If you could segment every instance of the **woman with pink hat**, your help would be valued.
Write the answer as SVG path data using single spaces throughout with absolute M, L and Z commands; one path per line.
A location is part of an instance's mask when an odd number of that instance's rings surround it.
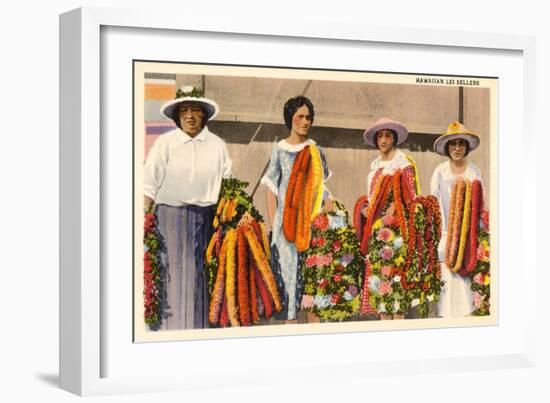
M 373 125 L 366 129 L 363 136 L 366 144 L 372 147 L 376 147 L 379 152 L 379 156 L 371 163 L 370 170 L 367 180 L 367 188 L 369 200 L 371 199 L 375 176 L 382 174 L 392 174 L 398 169 L 402 169 L 413 165 L 412 159 L 396 148 L 396 147 L 404 142 L 408 137 L 409 133 L 407 128 L 401 123 L 386 117 L 382 117 L 376 121 Z
M 476 198 L 471 185 L 478 181 L 478 200 L 482 200 L 481 174 L 479 168 L 473 163 L 468 161 L 467 156 L 480 145 L 479 136 L 459 122 L 453 122 L 448 126 L 447 131 L 434 142 L 434 152 L 449 158 L 435 168 L 431 181 L 431 194 L 437 198 L 441 207 L 442 225 L 443 231 L 439 249 L 439 258 L 442 263 L 442 280 L 446 283 L 442 289 L 438 306 L 438 315 L 442 317 L 462 317 L 467 316 L 474 310 L 470 279 L 466 269 L 468 251 L 466 250 L 467 240 L 466 236 L 471 218 L 475 211 L 480 212 L 480 205 L 471 210 L 472 201 Z M 456 229 L 461 227 L 464 236 L 457 235 Z M 467 209 L 469 214 L 463 214 Z M 465 221 L 463 226 L 459 221 Z
M 406 140 L 409 133 L 407 128 L 401 123 L 384 116 L 366 129 L 363 136 L 367 145 L 378 148 L 379 156 L 370 164 L 370 171 L 367 177 L 367 196 L 360 199 L 356 205 L 356 211 L 362 211 L 362 216 L 356 226 L 361 242 L 361 252 L 367 256 L 363 288 L 363 292 L 360 310 L 362 314 L 380 315 L 380 319 L 401 319 L 410 307 L 410 301 L 407 301 L 406 293 L 400 282 L 404 275 L 398 270 L 402 266 L 406 248 L 406 222 L 405 215 L 406 205 L 420 193 L 415 165 L 412 159 L 396 148 Z

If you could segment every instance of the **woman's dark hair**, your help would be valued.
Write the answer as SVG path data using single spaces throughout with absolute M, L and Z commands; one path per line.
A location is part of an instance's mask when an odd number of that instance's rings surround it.
M 378 146 L 378 132 L 381 130 L 388 130 L 392 133 L 393 139 L 393 144 L 394 148 L 397 144 L 398 138 L 397 132 L 395 130 L 389 129 L 381 129 L 375 133 L 374 138 L 374 142 L 376 146 L 376 148 L 380 148 Z
M 465 157 L 469 154 L 470 150 L 470 144 L 467 140 L 459 138 L 459 139 L 448 140 L 444 147 L 444 151 L 446 156 L 450 158 L 450 152 L 449 150 L 451 141 L 457 140 L 461 140 L 465 142 L 466 144 L 465 152 L 464 157 Z
M 173 109 L 172 119 L 180 130 L 183 130 L 179 117 L 179 112 L 181 103 L 174 108 Z M 202 129 L 206 126 L 208 119 L 208 115 L 207 111 L 201 103 L 197 102 L 196 104 L 201 107 L 201 108 L 203 112 L 203 118 L 201 124 Z
M 288 129 L 292 129 L 292 118 L 298 109 L 305 105 L 308 107 L 311 118 L 311 123 L 313 124 L 315 114 L 313 105 L 311 101 L 307 97 L 303 96 L 297 96 L 290 99 L 285 103 L 283 112 L 284 116 L 285 123 Z

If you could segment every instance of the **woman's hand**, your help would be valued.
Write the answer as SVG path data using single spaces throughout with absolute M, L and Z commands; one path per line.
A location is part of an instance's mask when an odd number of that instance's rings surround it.
M 331 200 L 330 198 L 325 201 L 323 209 L 324 209 L 324 211 L 328 213 L 334 211 L 335 208 L 332 199 Z

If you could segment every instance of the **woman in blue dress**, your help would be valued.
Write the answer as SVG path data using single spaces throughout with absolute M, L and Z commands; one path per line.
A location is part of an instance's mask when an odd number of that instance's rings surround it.
M 268 218 L 271 228 L 272 268 L 278 276 L 284 308 L 281 317 L 286 323 L 297 323 L 296 316 L 301 300 L 301 284 L 299 271 L 301 255 L 297 250 L 295 244 L 286 239 L 283 230 L 283 218 L 286 194 L 295 158 L 306 146 L 318 147 L 314 141 L 308 137 L 315 113 L 312 102 L 304 96 L 298 96 L 288 100 L 285 104 L 283 113 L 286 126 L 290 131 L 289 136 L 275 144 L 271 156 L 268 167 L 260 182 L 267 187 L 267 200 Z M 330 175 L 323 152 L 319 147 L 323 168 L 324 181 L 328 180 Z M 325 188 L 323 199 L 328 193 Z

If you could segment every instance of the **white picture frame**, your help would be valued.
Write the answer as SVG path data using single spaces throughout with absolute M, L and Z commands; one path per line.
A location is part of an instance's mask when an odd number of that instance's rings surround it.
M 109 314 L 109 304 L 102 290 L 102 266 L 105 262 L 107 246 L 102 239 L 101 212 L 106 181 L 110 174 L 105 165 L 105 156 L 100 134 L 102 129 L 101 93 L 102 73 L 102 29 L 113 27 L 133 29 L 188 32 L 249 37 L 256 41 L 301 40 L 337 41 L 341 44 L 375 43 L 380 46 L 425 47 L 474 50 L 479 53 L 497 51 L 514 53 L 521 64 L 522 75 L 512 77 L 522 83 L 522 116 L 518 118 L 523 133 L 533 132 L 534 110 L 531 104 L 535 88 L 534 39 L 528 36 L 437 31 L 399 28 L 385 28 L 321 22 L 312 20 L 301 26 L 217 18 L 182 22 L 173 14 L 149 10 L 121 10 L 94 8 L 82 8 L 62 15 L 60 19 L 60 277 L 60 384 L 62 388 L 80 395 L 86 395 L 171 390 L 225 385 L 237 382 L 243 386 L 269 382 L 275 374 L 281 378 L 280 367 L 268 368 L 262 373 L 248 373 L 246 368 L 262 368 L 260 360 L 252 353 L 229 378 L 223 366 L 212 371 L 199 355 L 189 355 L 189 344 L 165 343 L 162 354 L 172 354 L 175 350 L 188 355 L 189 361 L 177 371 L 172 367 L 157 376 L 147 377 L 121 369 L 112 376 L 105 363 L 114 352 L 108 349 L 103 320 Z M 305 376 L 303 370 L 315 365 L 354 370 L 358 376 L 369 376 L 375 373 L 411 373 L 423 368 L 427 372 L 526 367 L 534 365 L 534 350 L 535 326 L 534 317 L 536 296 L 532 292 L 524 303 L 530 307 L 520 320 L 516 316 L 487 331 L 497 337 L 501 331 L 515 340 L 507 347 L 489 354 L 464 354 L 459 350 L 429 354 L 415 354 L 389 357 L 376 363 L 363 354 L 352 357 L 334 357 L 322 364 L 314 360 L 306 364 L 293 359 L 286 363 L 284 377 Z M 344 340 L 351 345 L 360 346 L 364 333 L 342 335 L 293 337 L 293 348 L 301 352 L 308 337 L 314 346 L 321 340 L 329 345 Z M 213 352 L 229 346 L 236 352 L 243 352 L 243 341 L 235 340 L 205 342 Z M 521 277 L 535 276 L 535 255 L 525 254 L 522 264 Z M 267 343 L 275 347 L 286 339 L 274 337 L 269 339 L 250 339 L 246 341 L 253 352 Z M 523 243 L 515 246 L 526 250 L 526 227 L 518 226 L 515 230 L 522 235 Z M 522 157 L 533 146 L 528 137 L 523 135 Z M 414 339 L 415 334 L 394 332 L 389 336 L 392 340 L 401 337 Z M 509 161 L 509 152 L 500 148 L 500 163 Z M 524 206 L 514 224 L 520 223 L 527 210 Z M 524 189 L 534 185 L 529 178 L 521 182 Z M 525 200 L 527 192 L 519 192 L 518 201 Z M 499 197 L 508 193 L 504 185 L 499 191 Z M 448 330 L 459 334 L 465 329 Z M 499 128 L 501 119 L 511 119 L 507 116 L 499 116 Z M 502 217 L 506 210 L 505 206 L 500 211 Z M 247 374 L 247 381 L 239 378 Z M 503 277 L 504 285 L 510 281 Z

